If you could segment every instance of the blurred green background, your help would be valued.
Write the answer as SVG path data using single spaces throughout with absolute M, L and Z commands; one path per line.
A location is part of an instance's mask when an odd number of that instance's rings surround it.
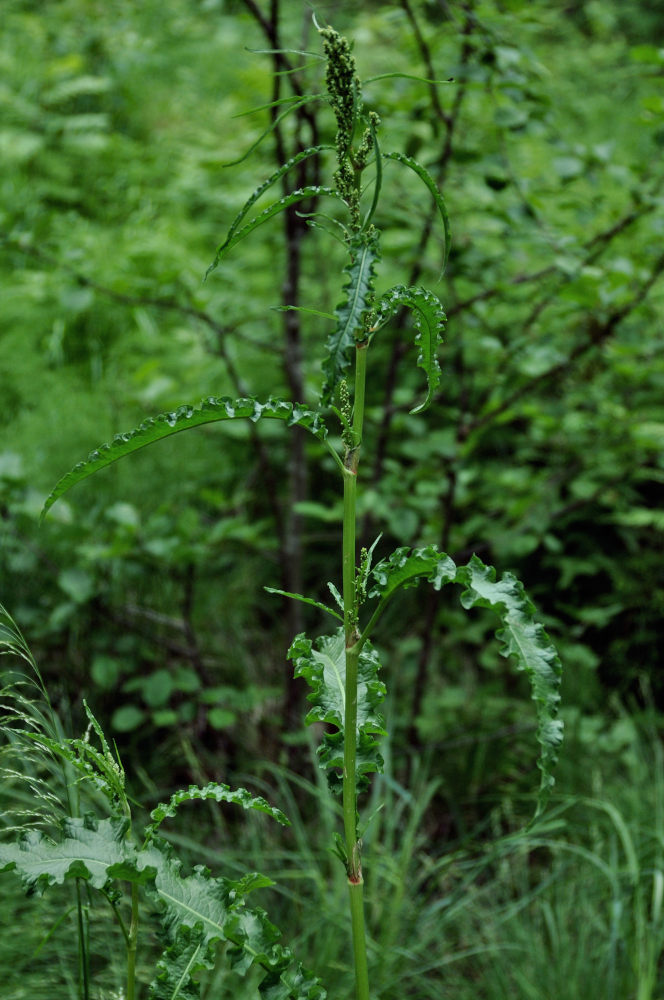
M 363 544 L 383 533 L 377 557 L 400 545 L 438 543 L 456 559 L 479 557 L 522 578 L 563 658 L 566 738 L 548 825 L 524 841 L 510 835 L 531 815 L 535 772 L 534 716 L 524 682 L 499 655 L 489 618 L 465 615 L 449 597 L 410 589 L 376 636 L 388 689 L 387 770 L 370 794 L 388 803 L 368 831 L 369 909 L 377 997 L 655 998 L 664 994 L 661 963 L 664 824 L 662 763 L 664 555 L 664 196 L 664 4 L 611 0 L 577 3 L 512 0 L 372 2 L 316 4 L 315 14 L 352 38 L 367 103 L 381 114 L 381 147 L 414 155 L 437 178 L 446 198 L 454 237 L 448 270 L 441 276 L 442 240 L 427 194 L 410 173 L 388 163 L 376 223 L 384 233 L 379 292 L 398 282 L 427 284 L 440 296 L 448 316 L 440 391 L 428 413 L 408 416 L 422 389 L 409 330 L 388 329 L 372 350 L 360 499 Z M 205 817 L 205 864 L 255 865 L 279 877 L 280 890 L 264 901 L 335 996 L 349 993 L 342 881 L 327 853 L 334 816 L 324 810 L 308 735 L 302 729 L 306 693 L 292 681 L 285 653 L 296 631 L 323 629 L 318 611 L 265 593 L 266 585 L 327 599 L 326 580 L 339 584 L 340 495 L 330 458 L 283 427 L 214 426 L 164 442 L 104 471 L 59 502 L 40 529 L 38 511 L 55 481 L 94 447 L 149 416 L 208 395 L 281 395 L 316 406 L 327 320 L 277 309 L 286 303 L 332 312 L 343 287 L 344 247 L 294 213 L 268 222 L 202 280 L 231 221 L 254 188 L 298 148 L 333 139 L 334 122 L 323 100 L 296 109 L 243 160 L 270 124 L 270 110 L 248 111 L 294 93 L 321 94 L 324 69 L 310 5 L 292 0 L 141 0 L 3 0 L 0 33 L 0 400 L 0 600 L 22 626 L 66 726 L 80 732 L 84 696 L 117 742 L 139 802 L 148 808 L 182 782 L 243 779 L 298 817 L 287 839 Z M 42 943 L 58 913 L 46 896 L 40 926 L 3 875 L 7 923 L 28 927 L 20 948 L 5 941 L 9 1000 L 30 996 L 75 996 L 64 933 Z M 204 996 L 253 995 L 251 985 L 221 978 L 204 986 Z M 99 996 L 116 996 L 116 966 L 99 955 Z M 320 183 L 331 183 L 331 160 L 322 159 Z M 292 176 L 291 187 L 319 180 L 310 173 Z

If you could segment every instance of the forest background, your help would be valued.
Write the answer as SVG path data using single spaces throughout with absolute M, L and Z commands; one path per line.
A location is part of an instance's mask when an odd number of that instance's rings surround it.
M 369 896 L 369 926 L 389 949 L 379 996 L 617 998 L 664 995 L 664 759 L 662 755 L 664 558 L 664 241 L 664 4 L 600 0 L 577 4 L 518 0 L 374 2 L 318 4 L 315 12 L 353 40 L 361 78 L 403 73 L 368 84 L 365 96 L 380 111 L 389 146 L 416 156 L 436 178 L 447 200 L 453 236 L 447 273 L 430 203 L 405 174 L 386 172 L 381 219 L 386 287 L 407 275 L 436 289 L 448 315 L 439 392 L 429 412 L 405 419 L 419 384 L 403 358 L 413 338 L 391 333 L 376 345 L 385 379 L 369 388 L 361 541 L 385 546 L 434 542 L 462 562 L 473 554 L 522 578 L 561 654 L 566 738 L 547 821 L 530 839 L 511 836 L 532 812 L 534 717 L 525 685 L 489 640 L 493 624 L 480 613 L 470 619 L 439 595 L 410 591 L 386 647 L 390 741 L 377 796 L 389 802 L 366 837 L 378 887 Z M 316 442 L 241 424 L 201 430 L 117 464 L 58 503 L 40 529 L 40 505 L 57 479 L 93 447 L 153 414 L 208 395 L 276 394 L 311 403 L 322 380 L 306 349 L 329 329 L 321 317 L 276 308 L 294 304 L 330 313 L 339 301 L 344 253 L 294 212 L 263 227 L 203 283 L 214 250 L 249 192 L 290 154 L 332 132 L 321 107 L 298 109 L 242 161 L 270 124 L 270 111 L 245 112 L 293 92 L 321 90 L 317 60 L 256 50 L 317 49 L 310 7 L 297 2 L 5 0 L 0 38 L 0 400 L 0 596 L 31 644 L 59 713 L 72 733 L 82 732 L 84 696 L 120 748 L 137 799 L 148 808 L 187 781 L 242 781 L 298 817 L 290 834 L 254 834 L 238 820 L 208 816 L 206 862 L 274 869 L 280 886 L 269 901 L 309 966 L 346 996 L 349 970 L 340 937 L 321 933 L 334 916 L 332 861 L 312 831 L 320 820 L 320 785 L 303 719 L 306 694 L 284 655 L 295 633 L 318 625 L 317 610 L 265 593 L 265 587 L 308 593 L 323 579 L 335 580 L 341 510 L 331 474 L 308 474 Z M 65 923 L 44 896 L 38 920 L 2 875 L 0 920 L 23 933 L 0 936 L 0 966 L 8 972 L 5 1000 L 52 995 L 53 976 L 75 997 Z M 97 955 L 99 981 L 114 988 L 113 958 Z

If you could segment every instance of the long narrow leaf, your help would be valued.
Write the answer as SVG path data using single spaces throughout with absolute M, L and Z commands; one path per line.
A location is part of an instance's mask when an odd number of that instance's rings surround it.
M 269 206 L 242 229 L 235 230 L 231 238 L 226 241 L 220 246 L 212 263 L 206 271 L 206 278 L 218 265 L 223 256 L 233 247 L 257 228 L 292 205 L 305 200 L 323 195 L 339 198 L 339 194 L 332 188 L 315 185 L 297 189 Z
M 78 464 L 58 482 L 46 500 L 42 512 L 42 519 L 56 500 L 75 485 L 106 466 L 152 443 L 189 428 L 224 420 L 249 419 L 255 422 L 263 418 L 281 419 L 289 425 L 297 425 L 305 428 L 322 441 L 326 440 L 327 430 L 316 412 L 282 400 L 269 399 L 264 404 L 251 397 L 233 400 L 226 397 L 208 397 L 195 406 L 187 405 L 179 407 L 176 411 L 165 413 L 145 421 L 133 430 L 116 436 L 111 442 L 103 445 L 91 453 L 86 460 Z
M 451 233 L 448 213 L 444 199 L 434 179 L 424 167 L 410 156 L 397 152 L 383 153 L 385 158 L 397 161 L 409 167 L 418 175 L 430 192 L 439 211 L 443 223 L 444 237 L 444 251 L 443 270 L 448 261 L 451 244 Z
M 231 224 L 225 239 L 218 249 L 215 260 L 208 273 L 216 266 L 226 250 L 232 242 L 240 224 L 251 208 L 261 196 L 291 170 L 301 162 L 327 149 L 334 149 L 332 145 L 318 145 L 303 150 L 285 163 L 260 185 L 247 200 Z

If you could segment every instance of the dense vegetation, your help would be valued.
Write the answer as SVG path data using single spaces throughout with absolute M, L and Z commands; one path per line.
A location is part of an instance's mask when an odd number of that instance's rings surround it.
M 479 614 L 471 620 L 443 595 L 410 591 L 390 629 L 389 754 L 375 797 L 390 799 L 364 839 L 376 872 L 368 903 L 379 995 L 576 997 L 656 997 L 662 926 L 664 789 L 660 741 L 664 414 L 662 332 L 662 50 L 652 44 L 654 7 L 634 3 L 414 2 L 326 8 L 327 19 L 354 40 L 362 78 L 394 75 L 368 84 L 364 95 L 380 109 L 387 142 L 423 162 L 445 192 L 453 230 L 450 263 L 441 278 L 444 246 L 426 191 L 387 162 L 380 210 L 385 288 L 404 278 L 435 287 L 448 316 L 441 383 L 430 411 L 405 419 L 421 386 L 406 337 L 388 333 L 376 347 L 385 376 L 366 398 L 375 436 L 367 442 L 361 540 L 368 545 L 381 530 L 380 555 L 400 544 L 436 543 L 462 562 L 473 553 L 523 578 L 562 654 L 567 745 L 548 822 L 527 840 L 510 836 L 532 811 L 532 718 L 526 692 L 488 638 L 494 623 Z M 337 578 L 338 500 L 332 474 L 307 474 L 317 444 L 252 425 L 205 429 L 157 446 L 79 486 L 38 529 L 38 511 L 55 480 L 94 445 L 155 412 L 211 394 L 278 393 L 307 404 L 319 393 L 323 377 L 308 347 L 328 335 L 325 317 L 274 308 L 292 304 L 330 314 L 339 300 L 343 250 L 295 210 L 255 231 L 250 254 L 231 255 L 202 283 L 215 248 L 250 189 L 302 146 L 333 141 L 333 127 L 323 105 L 296 107 L 247 159 L 239 161 L 285 104 L 234 120 L 252 106 L 322 89 L 319 60 L 250 49 L 316 49 L 309 11 L 296 4 L 154 2 L 92 6 L 79 0 L 45 4 L 8 0 L 2 37 L 0 256 L 4 291 L 0 378 L 6 425 L 0 455 L 0 597 L 25 631 L 66 728 L 82 732 L 84 695 L 122 751 L 137 799 L 149 809 L 177 783 L 246 775 L 298 822 L 287 836 L 235 825 L 229 850 L 227 820 L 211 814 L 206 864 L 278 869 L 281 896 L 272 901 L 309 965 L 346 996 L 349 970 L 344 937 L 320 932 L 341 923 L 333 863 L 311 840 L 310 825 L 331 829 L 300 725 L 305 699 L 283 654 L 297 631 L 323 627 L 317 611 L 264 593 L 264 587 L 310 593 L 314 582 Z M 40 927 L 10 894 L 5 919 L 25 922 L 26 936 L 6 939 L 7 998 L 77 994 L 66 943 L 47 895 Z M 98 974 L 108 997 L 117 986 L 113 963 L 100 953 Z M 208 996 L 238 993 L 235 981 L 209 983 Z M 298 184 L 319 183 L 304 161 Z

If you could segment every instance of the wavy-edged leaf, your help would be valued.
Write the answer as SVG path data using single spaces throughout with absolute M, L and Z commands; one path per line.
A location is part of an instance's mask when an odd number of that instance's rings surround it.
M 467 565 L 457 570 L 457 582 L 466 587 L 461 596 L 461 603 L 466 608 L 478 606 L 492 609 L 500 616 L 502 627 L 496 634 L 501 642 L 501 655 L 515 657 L 518 668 L 526 673 L 531 684 L 532 698 L 535 703 L 538 723 L 537 738 L 540 747 L 539 766 L 541 777 L 536 816 L 540 813 L 554 782 L 552 772 L 563 737 L 563 723 L 557 717 L 560 698 L 561 664 L 555 649 L 543 627 L 535 618 L 535 608 L 525 592 L 522 583 L 509 572 L 497 582 L 494 568 L 486 565 L 475 555 Z
M 345 718 L 346 649 L 343 629 L 339 629 L 334 634 L 322 637 L 313 642 L 301 634 L 296 637 L 287 655 L 294 663 L 296 677 L 304 677 L 312 690 L 308 697 L 312 705 L 305 719 L 306 725 L 317 721 L 328 723 L 336 727 L 336 732 L 325 734 L 318 750 L 321 768 L 327 769 L 335 786 L 338 768 L 343 768 L 343 749 Z M 381 770 L 383 762 L 378 749 L 379 745 L 377 737 L 385 735 L 384 721 L 378 709 L 385 697 L 385 685 L 377 678 L 380 665 L 376 652 L 367 641 L 361 650 L 358 666 L 357 709 L 357 774 L 362 775 Z
M 365 321 L 372 304 L 376 262 L 380 259 L 380 254 L 377 230 L 371 230 L 355 234 L 349 241 L 350 261 L 343 271 L 349 276 L 343 290 L 346 296 L 335 310 L 337 324 L 335 330 L 330 334 L 326 346 L 327 355 L 323 363 L 325 379 L 322 394 L 323 402 L 329 402 L 340 379 L 350 363 L 350 351 L 356 342 L 366 337 Z
M 451 235 L 449 218 L 444 198 L 432 176 L 421 164 L 411 157 L 398 152 L 382 153 L 385 158 L 397 161 L 407 166 L 419 176 L 431 194 L 442 218 L 444 234 L 444 255 L 443 270 L 448 261 L 451 244 Z
M 238 243 L 246 237 L 257 228 L 292 205 L 305 200 L 323 195 L 339 198 L 339 194 L 333 188 L 317 185 L 312 185 L 297 189 L 270 205 L 241 229 L 234 231 L 232 236 L 225 241 L 219 248 L 212 263 L 206 271 L 206 278 L 218 265 L 223 256 Z
M 271 805 L 261 796 L 254 796 L 244 788 L 232 789 L 227 784 L 213 782 L 203 787 L 192 785 L 173 794 L 167 803 L 160 803 L 150 812 L 151 823 L 146 830 L 146 837 L 152 838 L 165 818 L 173 818 L 182 804 L 200 800 L 208 800 L 237 804 L 248 810 L 252 809 L 266 814 L 270 816 L 283 826 L 290 826 L 290 822 L 281 810 Z
M 378 562 L 371 572 L 372 586 L 368 594 L 369 599 L 378 597 L 384 605 L 399 588 L 405 588 L 415 585 L 423 578 L 434 586 L 439 591 L 444 584 L 455 581 L 457 568 L 452 559 L 433 545 L 414 549 L 402 547 L 395 550 L 389 557 Z
M 194 930 L 186 926 L 179 928 L 175 939 L 161 956 L 157 964 L 155 977 L 150 986 L 149 1000 L 200 1000 L 200 987 L 192 978 L 194 974 L 204 968 L 214 968 L 214 950 L 211 944 L 207 942 L 202 927 L 198 927 Z
M 121 458 L 157 441 L 192 427 L 225 420 L 249 419 L 255 422 L 261 419 L 272 418 L 284 420 L 289 426 L 297 425 L 306 429 L 322 441 L 326 440 L 327 430 L 318 413 L 283 400 L 269 399 L 263 404 L 251 397 L 233 400 L 227 397 L 208 397 L 196 405 L 184 405 L 172 412 L 163 413 L 142 423 L 132 431 L 117 435 L 111 441 L 92 452 L 84 462 L 79 463 L 58 482 L 46 500 L 41 515 L 42 519 L 56 500 L 80 481 Z
M 225 240 L 218 249 L 213 263 L 208 270 L 207 274 L 216 267 L 219 261 L 229 247 L 234 244 L 233 240 L 240 224 L 256 201 L 271 187 L 302 161 L 334 147 L 328 144 L 322 144 L 312 147 L 306 148 L 291 158 L 265 180 L 252 194 L 245 203 L 231 224 Z
M 412 310 L 416 332 L 415 343 L 418 349 L 417 365 L 425 372 L 427 380 L 427 394 L 425 400 L 410 412 L 414 414 L 421 412 L 429 406 L 440 380 L 441 374 L 437 356 L 438 349 L 442 342 L 441 332 L 447 319 L 439 299 L 431 292 L 419 286 L 409 287 L 397 285 L 383 295 L 373 315 L 371 325 L 372 331 L 376 331 L 386 324 L 401 308 L 406 307 Z
M 64 821 L 61 841 L 56 842 L 37 831 L 30 830 L 16 842 L 0 844 L 0 871 L 17 870 L 27 890 L 41 894 L 49 885 L 62 884 L 67 878 L 84 878 L 96 889 L 102 889 L 112 878 L 130 876 L 132 880 L 145 881 L 148 874 L 138 872 L 135 849 L 126 841 L 127 821 L 118 819 L 97 820 L 91 817 L 81 818 L 68 818 Z

